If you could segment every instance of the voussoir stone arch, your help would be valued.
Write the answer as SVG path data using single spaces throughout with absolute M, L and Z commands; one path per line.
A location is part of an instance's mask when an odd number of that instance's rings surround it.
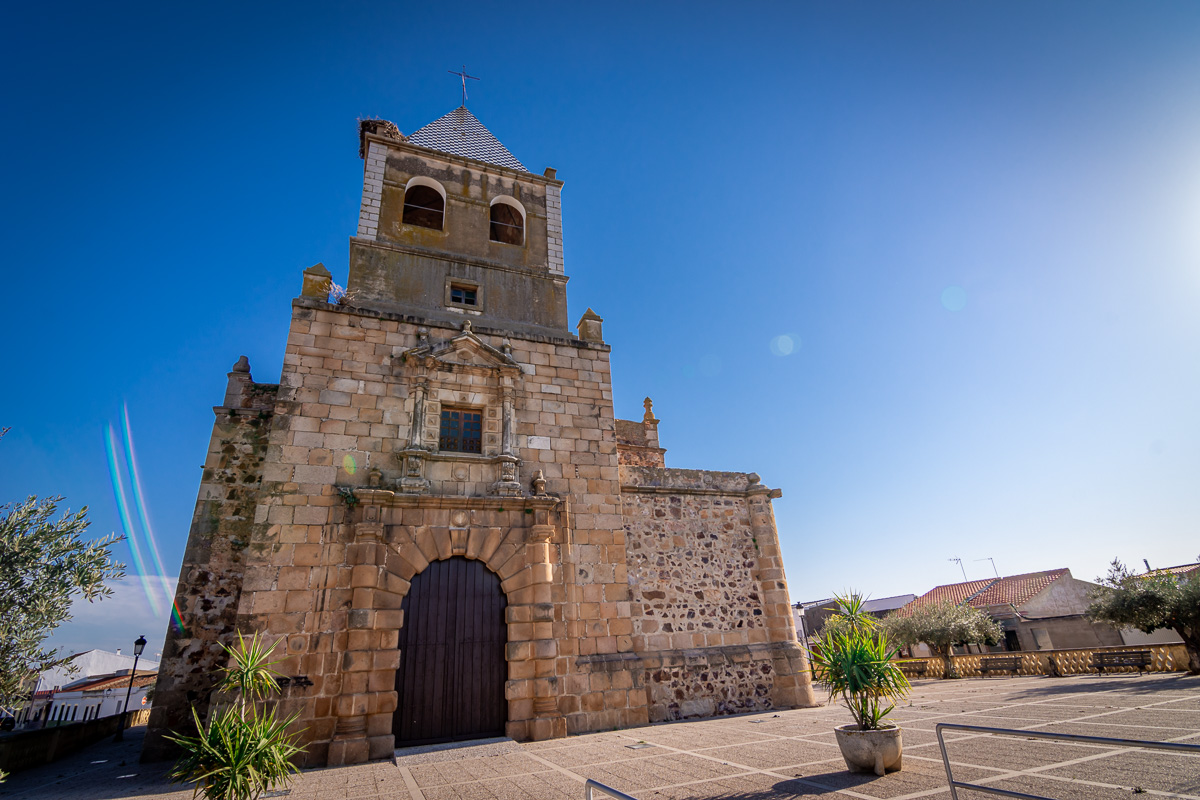
M 506 594 L 514 587 L 509 582 L 528 566 L 525 554 L 524 528 L 476 527 L 460 530 L 427 526 L 396 526 L 391 532 L 388 543 L 389 552 L 386 564 L 388 571 L 402 582 L 394 589 L 401 598 L 407 594 L 412 578 L 424 570 L 431 562 L 459 556 L 482 561 L 488 569 L 499 576 Z
M 505 620 L 508 638 L 505 654 L 509 667 L 505 690 L 508 706 L 507 735 L 521 739 L 528 738 L 536 717 L 545 717 L 556 708 L 553 682 L 535 677 L 553 673 L 553 660 L 558 653 L 549 629 L 552 618 L 549 603 L 531 602 L 530 592 L 546 580 L 544 544 L 526 542 L 530 528 L 521 526 L 503 527 L 474 526 L 466 529 L 452 529 L 444 527 L 391 525 L 386 535 L 387 549 L 385 568 L 392 593 L 383 604 L 399 609 L 415 578 L 433 562 L 459 557 L 478 560 L 500 578 L 507 604 Z M 400 627 L 409 622 L 398 615 L 393 621 Z M 395 708 L 397 700 L 394 692 L 386 707 Z M 552 724 L 548 719 L 538 725 Z

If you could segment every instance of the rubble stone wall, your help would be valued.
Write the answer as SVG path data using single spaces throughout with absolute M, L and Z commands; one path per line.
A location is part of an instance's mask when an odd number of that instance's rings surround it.
M 655 721 L 813 703 L 805 662 L 796 641 L 770 502 L 772 493 L 754 474 L 643 467 L 621 465 L 628 571 L 633 600 L 634 645 L 645 667 L 650 719 Z

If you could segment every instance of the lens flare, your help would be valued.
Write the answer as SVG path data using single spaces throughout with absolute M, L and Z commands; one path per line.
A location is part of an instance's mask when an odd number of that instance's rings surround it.
M 133 558 L 135 570 L 152 611 L 157 616 L 160 612 L 158 600 L 149 582 L 141 550 L 130 514 L 121 474 L 121 465 L 117 453 L 118 444 L 112 426 L 108 425 L 105 431 L 105 445 L 116 504 L 125 537 Z
M 153 559 L 155 570 L 162 584 L 163 596 L 170 601 L 172 594 L 155 536 L 149 521 L 131 434 L 127 406 L 123 406 L 123 430 L 127 470 L 129 477 L 135 505 L 149 552 Z
M 350 454 L 346 454 L 343 458 L 342 465 L 343 470 L 350 475 L 355 475 L 357 468 L 356 460 Z
M 941 293 L 941 304 L 948 310 L 954 312 L 962 311 L 967 304 L 967 293 L 962 287 L 956 286 L 949 286 Z
M 781 334 L 771 339 L 769 345 L 770 352 L 774 355 L 779 356 L 789 356 L 801 347 L 801 338 L 794 334 Z

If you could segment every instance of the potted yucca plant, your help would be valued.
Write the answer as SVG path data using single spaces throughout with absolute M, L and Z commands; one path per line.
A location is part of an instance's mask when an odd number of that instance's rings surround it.
M 296 736 L 286 730 L 299 717 L 298 713 L 279 720 L 276 708 L 265 709 L 267 698 L 278 689 L 277 674 L 268 660 L 277 643 L 267 646 L 256 633 L 248 643 L 239 632 L 237 646 L 233 648 L 222 645 L 230 657 L 230 664 L 224 668 L 225 676 L 216 691 L 232 697 L 232 702 L 222 708 L 215 707 L 207 724 L 202 724 L 193 708 L 197 736 L 174 734 L 167 736 L 185 751 L 167 776 L 175 783 L 195 783 L 194 796 L 212 800 L 256 800 L 262 792 L 287 785 L 298 770 L 290 760 L 304 749 L 296 744 Z
M 827 622 L 817 645 L 809 653 L 815 677 L 829 686 L 831 696 L 839 697 L 854 717 L 853 723 L 835 728 L 835 735 L 848 769 L 852 772 L 873 771 L 879 776 L 902 768 L 902 748 L 901 729 L 886 718 L 895 707 L 895 702 L 907 694 L 911 686 L 895 660 L 898 651 L 890 646 L 886 635 L 872 616 L 864 610 L 862 596 L 852 594 L 835 597 L 840 612 Z

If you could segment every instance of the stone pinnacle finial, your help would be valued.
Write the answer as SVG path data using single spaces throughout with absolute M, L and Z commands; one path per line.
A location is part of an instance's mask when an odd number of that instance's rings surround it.
M 603 342 L 602 327 L 603 319 L 598 315 L 589 307 L 581 318 L 577 326 L 579 338 L 585 341 Z
M 472 326 L 471 321 L 467 320 L 463 322 L 462 329 L 464 333 L 472 333 Z
M 322 263 L 318 263 L 304 271 L 301 296 L 317 298 L 323 301 L 327 299 L 332 281 L 332 276 Z
M 654 419 L 652 407 L 652 401 L 650 397 L 645 397 L 643 404 L 645 409 L 644 420 L 649 421 Z
M 249 374 L 251 371 L 247 356 L 241 355 L 238 360 L 231 369 L 232 372 Z

